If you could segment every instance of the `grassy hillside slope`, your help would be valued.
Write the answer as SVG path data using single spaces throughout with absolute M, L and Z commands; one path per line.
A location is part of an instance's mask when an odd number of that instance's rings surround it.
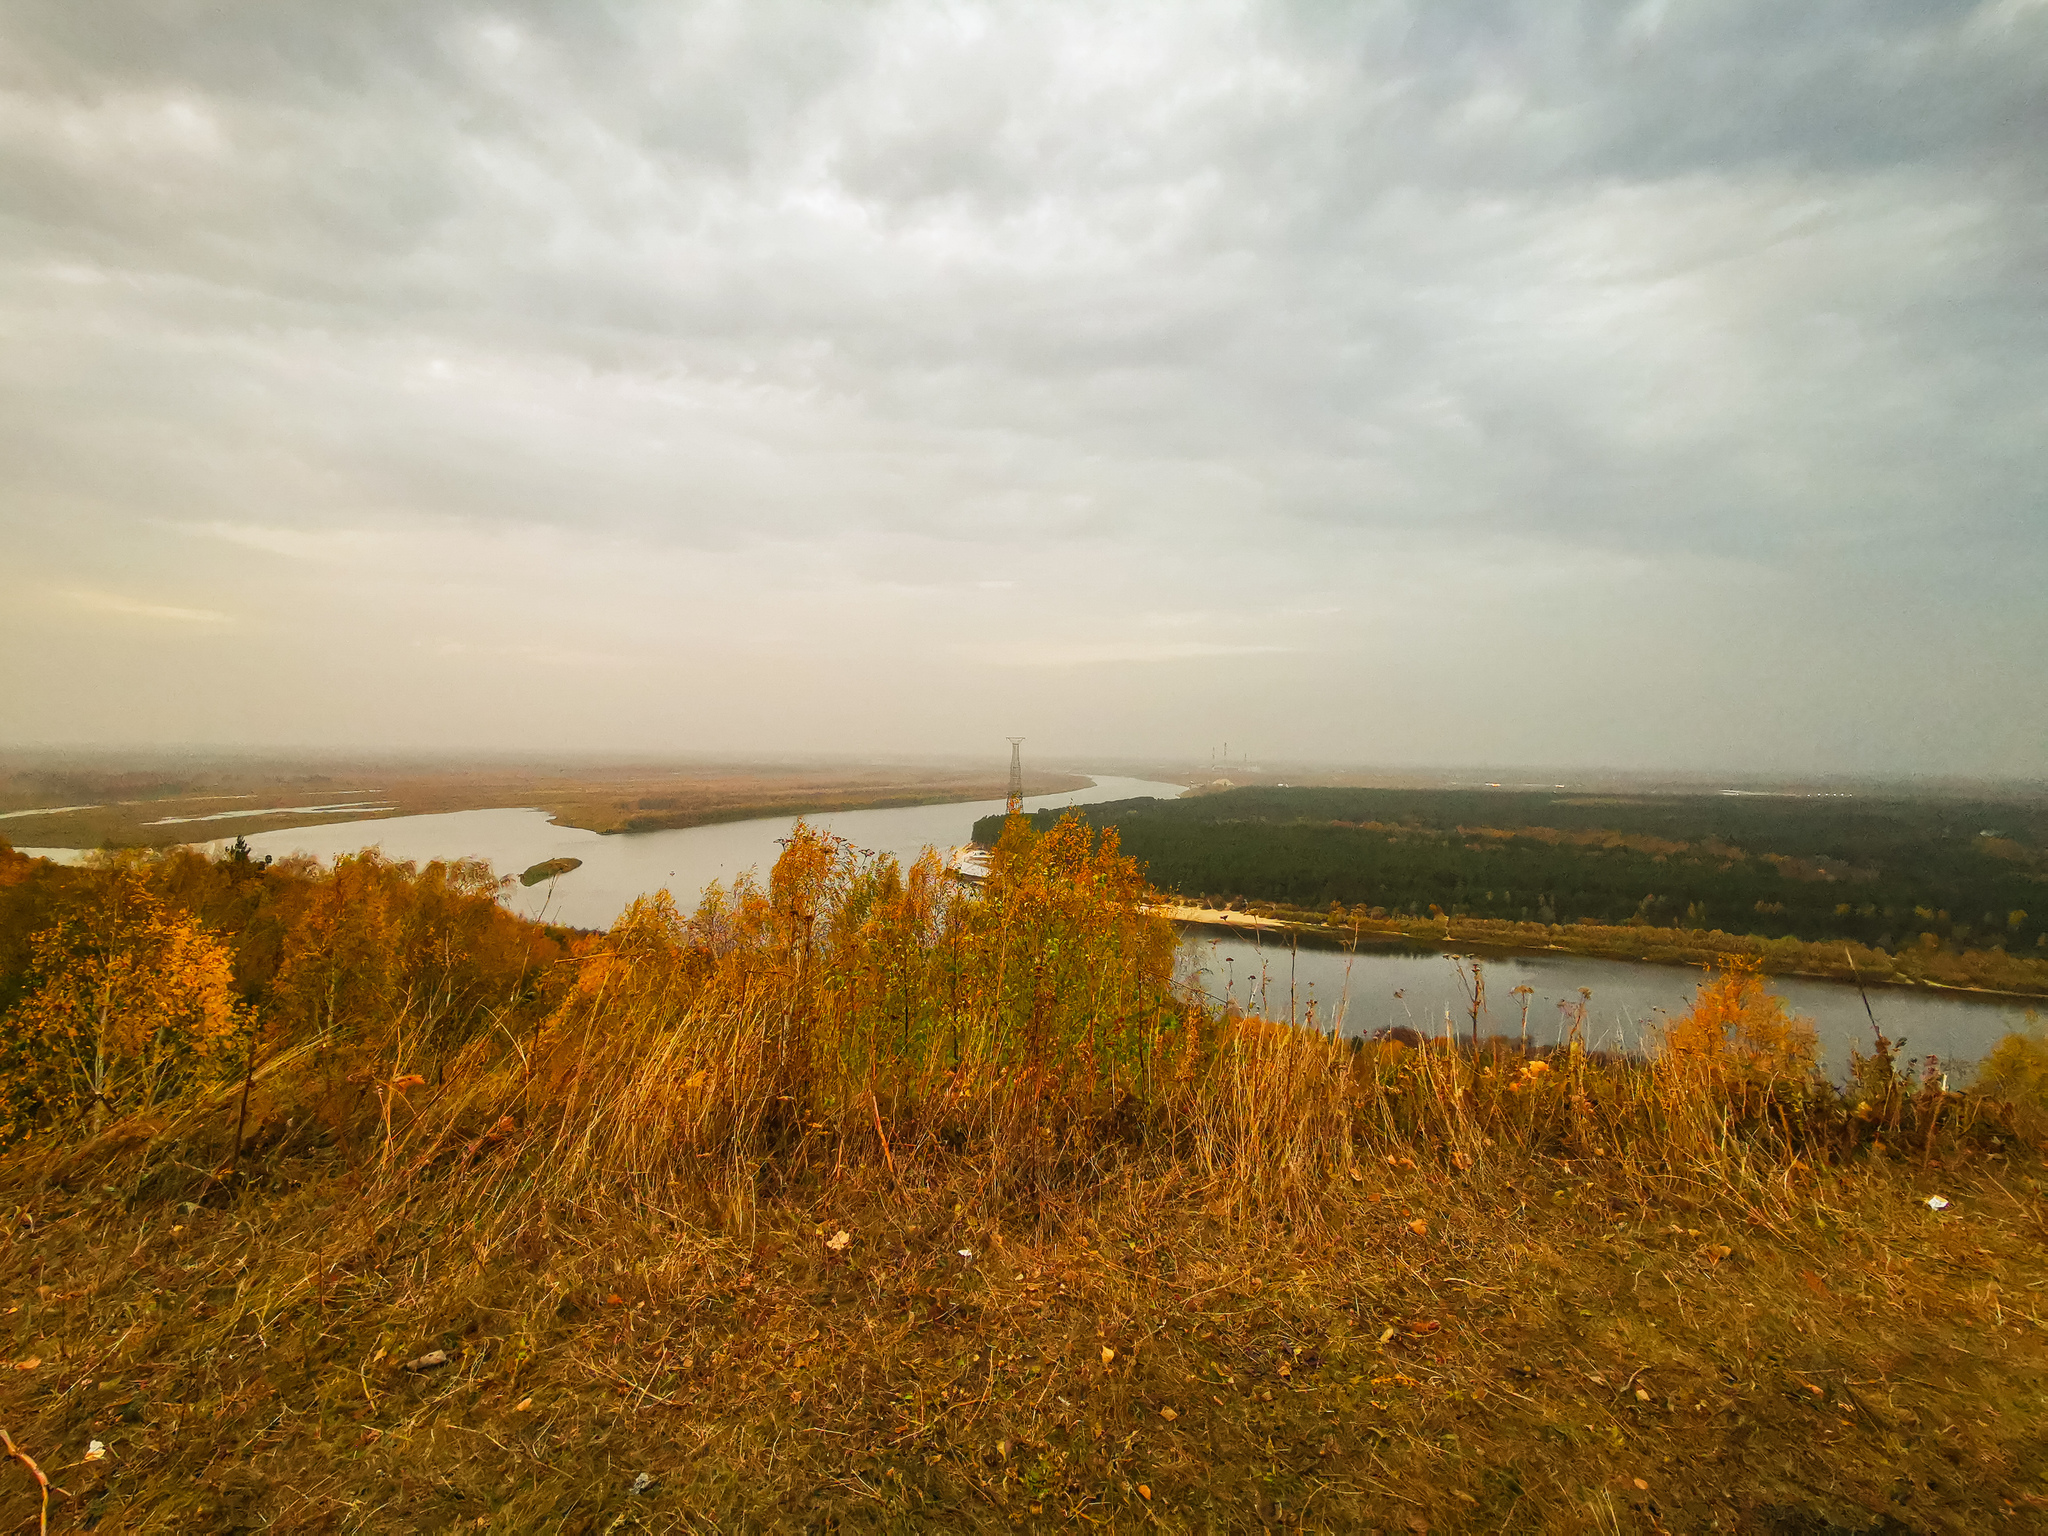
M 526 1531 L 1113 1528 L 1441 1531 L 2030 1531 L 2048 1510 L 2039 1128 L 2028 1100 L 1943 1092 L 1883 1053 L 1861 1063 L 1845 1097 L 1810 1072 L 1811 1039 L 1740 970 L 1722 978 L 1655 1061 L 1482 1045 L 1361 1045 L 1195 1008 L 1170 987 L 1171 940 L 1131 862 L 1073 821 L 1041 838 L 1013 834 L 977 896 L 928 860 L 907 872 L 824 838 L 797 838 L 765 887 L 714 893 L 694 915 L 649 900 L 601 939 L 541 931 L 509 916 L 473 867 L 248 870 L 180 857 L 71 872 L 0 856 L 0 930 L 29 925 L 0 1040 L 9 1122 L 0 1425 L 52 1475 L 51 1530 Z M 92 1034 L 110 987 L 162 1022 L 157 1032 Z M 0 1482 L 14 1528 L 34 1528 L 38 1488 L 19 1463 Z M 2041 1053 L 2023 1040 L 2008 1054 L 2018 1091 Z

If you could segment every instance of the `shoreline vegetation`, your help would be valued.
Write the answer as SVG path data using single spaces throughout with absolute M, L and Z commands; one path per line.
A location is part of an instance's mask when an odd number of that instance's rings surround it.
M 1877 1040 L 1838 1086 L 1815 1071 L 1813 1032 L 1733 961 L 1643 1056 L 1497 1038 L 1362 1042 L 1208 1005 L 1173 986 L 1174 931 L 1134 860 L 1075 814 L 1040 833 L 1019 817 L 971 890 L 931 851 L 910 867 L 800 828 L 765 881 L 711 888 L 693 911 L 644 897 L 606 934 L 578 934 L 515 917 L 486 866 L 125 854 L 69 869 L 0 851 L 0 1284 L 0 1423 L 57 1487 L 0 1465 L 0 1519 L 127 1530 L 542 1529 L 589 1536 L 635 1528 L 1365 1530 L 1386 1532 L 2025 1531 L 2048 1511 L 2048 1329 L 2030 1286 L 2048 1255 L 2048 1043 L 2011 1035 L 1964 1092 Z
M 1588 957 L 1691 966 L 1721 966 L 1733 961 L 1754 962 L 1762 972 L 1869 986 L 1904 986 L 2022 998 L 2048 997 L 2048 962 L 2017 958 L 1998 951 L 1908 951 L 1898 955 L 1857 945 L 1631 925 L 1542 925 L 1452 918 L 1378 919 L 1299 912 L 1265 903 L 1250 903 L 1241 909 L 1201 907 L 1168 901 L 1161 904 L 1160 913 L 1179 923 L 1304 936 L 1326 945 L 1383 943 L 1458 944 L 1508 953 L 1571 953 Z
M 1091 825 L 1113 829 L 1169 899 L 1193 912 L 1243 911 L 1306 933 L 1341 934 L 1359 942 L 1420 941 L 1691 965 L 1753 960 L 1769 973 L 2035 997 L 2048 996 L 2048 812 L 2038 800 L 1878 800 L 1271 786 L 1209 791 L 1173 802 L 1115 801 L 1081 808 Z M 1001 834 L 1001 817 L 977 821 L 973 836 L 983 844 Z
M 600 833 L 650 831 L 768 817 L 933 803 L 1003 799 L 1007 781 L 979 770 L 882 764 L 468 765 L 313 760 L 266 764 L 235 760 L 169 760 L 162 767 L 114 769 L 93 761 L 0 757 L 0 834 L 16 845 L 56 848 L 165 847 L 297 827 L 483 809 L 539 809 L 559 824 Z M 1036 795 L 1084 787 L 1090 780 L 1078 774 L 1037 772 L 1027 775 L 1026 792 Z

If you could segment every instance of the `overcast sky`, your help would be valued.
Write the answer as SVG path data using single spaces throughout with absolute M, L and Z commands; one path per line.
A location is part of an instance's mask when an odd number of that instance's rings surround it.
M 8 2 L 0 38 L 0 743 L 985 753 L 1200 755 L 1222 741 L 1271 759 L 2048 775 L 2048 7 L 2039 0 L 1655 4 L 797 4 Z

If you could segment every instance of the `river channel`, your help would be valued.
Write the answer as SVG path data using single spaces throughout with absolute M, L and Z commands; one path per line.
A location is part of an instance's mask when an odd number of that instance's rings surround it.
M 291 828 L 248 836 L 248 843 L 260 854 L 308 853 L 323 860 L 375 846 L 389 858 L 421 862 L 462 857 L 487 859 L 498 872 L 514 874 L 550 859 L 577 858 L 583 866 L 533 888 L 512 887 L 505 902 L 526 916 L 583 928 L 606 929 L 636 896 L 667 888 L 687 910 L 707 885 L 753 870 L 763 881 L 799 817 L 772 817 L 644 833 L 603 835 L 554 823 L 543 810 L 499 809 L 388 818 L 372 822 Z M 818 813 L 801 819 L 865 849 L 894 855 L 907 866 L 928 846 L 945 851 L 967 842 L 975 819 L 1003 810 L 1003 800 Z M 1183 786 L 1103 775 L 1087 788 L 1025 799 L 1027 811 L 1127 798 L 1177 798 Z
M 1333 1026 L 1353 1036 L 1395 1026 L 1439 1036 L 1449 1028 L 1462 1037 L 1471 1030 L 1470 960 L 1479 960 L 1484 988 L 1480 1032 L 1554 1044 L 1565 1031 L 1565 1010 L 1585 1004 L 1584 1037 L 1592 1046 L 1636 1050 L 1666 1019 L 1688 1008 L 1702 973 L 1696 968 L 1562 954 L 1467 950 L 1408 944 L 1360 944 L 1354 955 L 1338 944 L 1290 944 L 1288 938 L 1189 927 L 1183 934 L 1181 973 L 1208 996 L 1269 1017 Z M 1869 1010 L 1853 985 L 1777 975 L 1767 982 L 1794 1013 L 1814 1019 L 1827 1068 L 1839 1075 L 1852 1048 L 1871 1049 L 1873 1016 L 1888 1038 L 1915 1056 L 1934 1054 L 1952 1071 L 1966 1072 L 2005 1032 L 2039 1028 L 2048 1007 L 2041 1001 L 1916 988 L 1876 986 L 1868 990 Z
M 705 886 L 751 869 L 764 876 L 797 818 L 775 817 L 642 834 L 604 835 L 555 824 L 539 810 L 497 809 L 288 829 L 249 836 L 251 846 L 266 854 L 308 853 L 323 860 L 374 845 L 395 860 L 486 858 L 498 871 L 515 873 L 554 857 L 580 858 L 582 867 L 533 888 L 512 887 L 505 900 L 524 915 L 586 928 L 606 928 L 635 896 L 666 888 L 687 908 Z M 1190 926 L 1179 952 L 1182 978 L 1210 995 L 1279 1018 L 1292 1017 L 1355 1035 L 1399 1025 L 1434 1034 L 1469 1026 L 1469 974 L 1445 947 L 1361 944 L 1356 951 Z M 1688 967 L 1520 952 L 1479 955 L 1487 995 L 1481 1033 L 1519 1036 L 1525 1024 L 1532 1042 L 1557 1040 L 1564 1007 L 1586 1004 L 1585 1036 L 1593 1044 L 1633 1049 L 1667 1017 L 1688 1007 L 1700 974 Z M 2039 1027 L 2040 1001 L 1879 986 L 1868 995 L 1879 1026 L 1914 1055 L 1935 1054 L 1958 1069 L 1975 1061 L 2008 1030 Z M 948 849 L 966 841 L 976 818 L 1001 810 L 1001 801 L 823 813 L 806 819 L 858 845 L 911 861 L 926 847 Z M 1797 1012 L 1815 1019 L 1829 1068 L 1840 1071 L 1852 1046 L 1869 1044 L 1872 1027 L 1856 989 L 1836 983 L 1777 976 L 1769 984 Z M 1178 785 L 1104 776 L 1087 789 L 1026 799 L 1027 809 L 1182 793 Z

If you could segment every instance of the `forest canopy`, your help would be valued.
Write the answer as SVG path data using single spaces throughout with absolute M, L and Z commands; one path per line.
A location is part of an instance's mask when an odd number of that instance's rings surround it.
M 1550 923 L 1629 923 L 1817 940 L 1842 939 L 1886 949 L 1925 944 L 2035 955 L 2048 951 L 2048 806 L 2000 801 L 1725 795 L 1610 796 L 1518 791 L 1253 787 L 1166 801 L 1134 799 L 1079 808 L 1096 826 L 1113 826 L 1159 888 L 1191 898 L 1241 898 L 1321 911 L 1334 903 L 1392 914 L 1449 916 Z M 978 842 L 1000 835 L 1000 816 L 976 823 Z M 1034 819 L 1043 827 L 1063 813 L 1043 810 Z

